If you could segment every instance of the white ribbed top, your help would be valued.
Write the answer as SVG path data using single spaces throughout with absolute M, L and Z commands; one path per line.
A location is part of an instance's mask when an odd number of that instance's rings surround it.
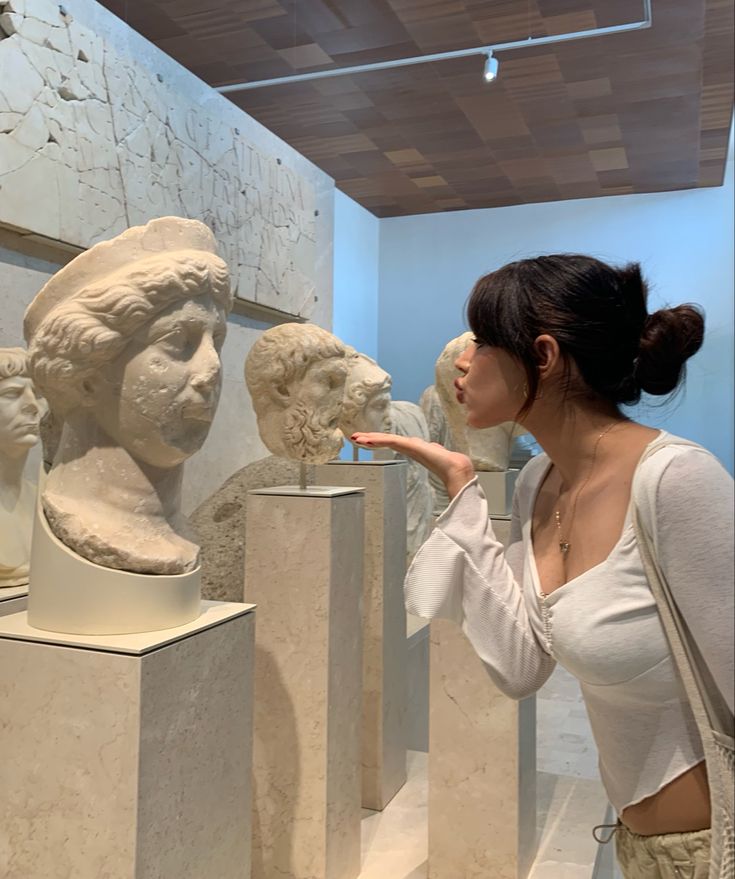
M 407 610 L 419 616 L 451 618 L 461 625 L 497 686 L 514 699 L 534 693 L 548 678 L 557 661 L 579 680 L 599 753 L 601 776 L 610 800 L 618 811 L 651 795 L 704 758 L 696 726 L 678 678 L 638 550 L 630 510 L 620 538 L 606 560 L 542 598 L 531 542 L 532 512 L 537 492 L 551 461 L 542 454 L 525 466 L 516 486 L 510 540 L 506 551 L 493 533 L 485 498 L 475 479 L 466 485 L 439 519 L 435 530 L 416 556 L 405 580 Z M 732 710 L 735 675 L 733 664 L 733 479 L 707 450 L 690 446 L 667 446 L 653 453 L 638 469 L 633 484 L 644 527 L 652 535 L 657 556 L 672 591 L 719 688 Z

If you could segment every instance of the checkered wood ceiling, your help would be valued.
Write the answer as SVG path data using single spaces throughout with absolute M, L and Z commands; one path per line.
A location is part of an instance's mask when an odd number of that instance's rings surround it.
M 652 29 L 501 53 L 499 79 L 491 85 L 482 80 L 483 58 L 479 56 L 230 94 L 230 99 L 335 178 L 338 187 L 379 217 L 587 197 L 714 186 L 722 183 L 733 100 L 733 0 L 654 0 Z M 102 0 L 104 5 L 211 86 L 439 52 L 617 24 L 644 18 L 640 0 L 281 0 Z

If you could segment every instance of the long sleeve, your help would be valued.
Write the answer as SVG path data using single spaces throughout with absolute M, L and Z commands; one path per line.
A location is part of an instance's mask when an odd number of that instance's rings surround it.
M 669 446 L 659 451 L 644 465 L 638 499 L 643 525 L 650 532 L 658 561 L 672 594 L 715 684 L 732 713 L 735 687 L 735 643 L 733 552 L 733 480 L 714 456 L 705 450 L 688 446 Z
M 556 662 L 542 648 L 532 628 L 525 602 L 522 585 L 524 555 L 517 489 L 515 494 L 509 546 L 506 551 L 495 536 L 488 514 L 487 502 L 475 478 L 465 486 L 438 520 L 433 533 L 417 554 L 408 572 L 405 583 L 406 606 L 409 612 L 422 617 L 451 619 L 460 625 L 497 686 L 511 698 L 521 699 L 536 691 L 551 674 Z

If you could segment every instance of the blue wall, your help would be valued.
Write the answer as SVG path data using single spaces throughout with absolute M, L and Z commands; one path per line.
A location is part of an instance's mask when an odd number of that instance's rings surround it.
M 433 378 L 433 364 L 444 343 L 465 329 L 463 307 L 473 283 L 480 275 L 516 258 L 543 253 L 570 251 L 587 253 L 615 263 L 639 260 L 651 286 L 650 308 L 687 301 L 699 302 L 706 311 L 707 330 L 704 348 L 690 363 L 686 391 L 666 407 L 641 405 L 640 419 L 696 440 L 709 448 L 733 471 L 733 161 L 729 160 L 724 187 L 604 198 L 385 219 L 380 221 L 380 261 L 378 323 L 378 361 L 393 377 L 395 398 L 415 401 Z
M 333 332 L 340 338 L 360 351 L 376 359 L 378 355 L 378 282 L 379 260 L 379 220 L 343 193 L 335 189 L 334 238 L 334 280 Z

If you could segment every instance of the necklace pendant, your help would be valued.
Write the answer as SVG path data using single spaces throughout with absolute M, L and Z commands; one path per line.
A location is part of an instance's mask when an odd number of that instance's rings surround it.
M 563 556 L 567 555 L 570 549 L 570 542 L 563 540 L 559 540 L 559 546 L 560 550 Z

